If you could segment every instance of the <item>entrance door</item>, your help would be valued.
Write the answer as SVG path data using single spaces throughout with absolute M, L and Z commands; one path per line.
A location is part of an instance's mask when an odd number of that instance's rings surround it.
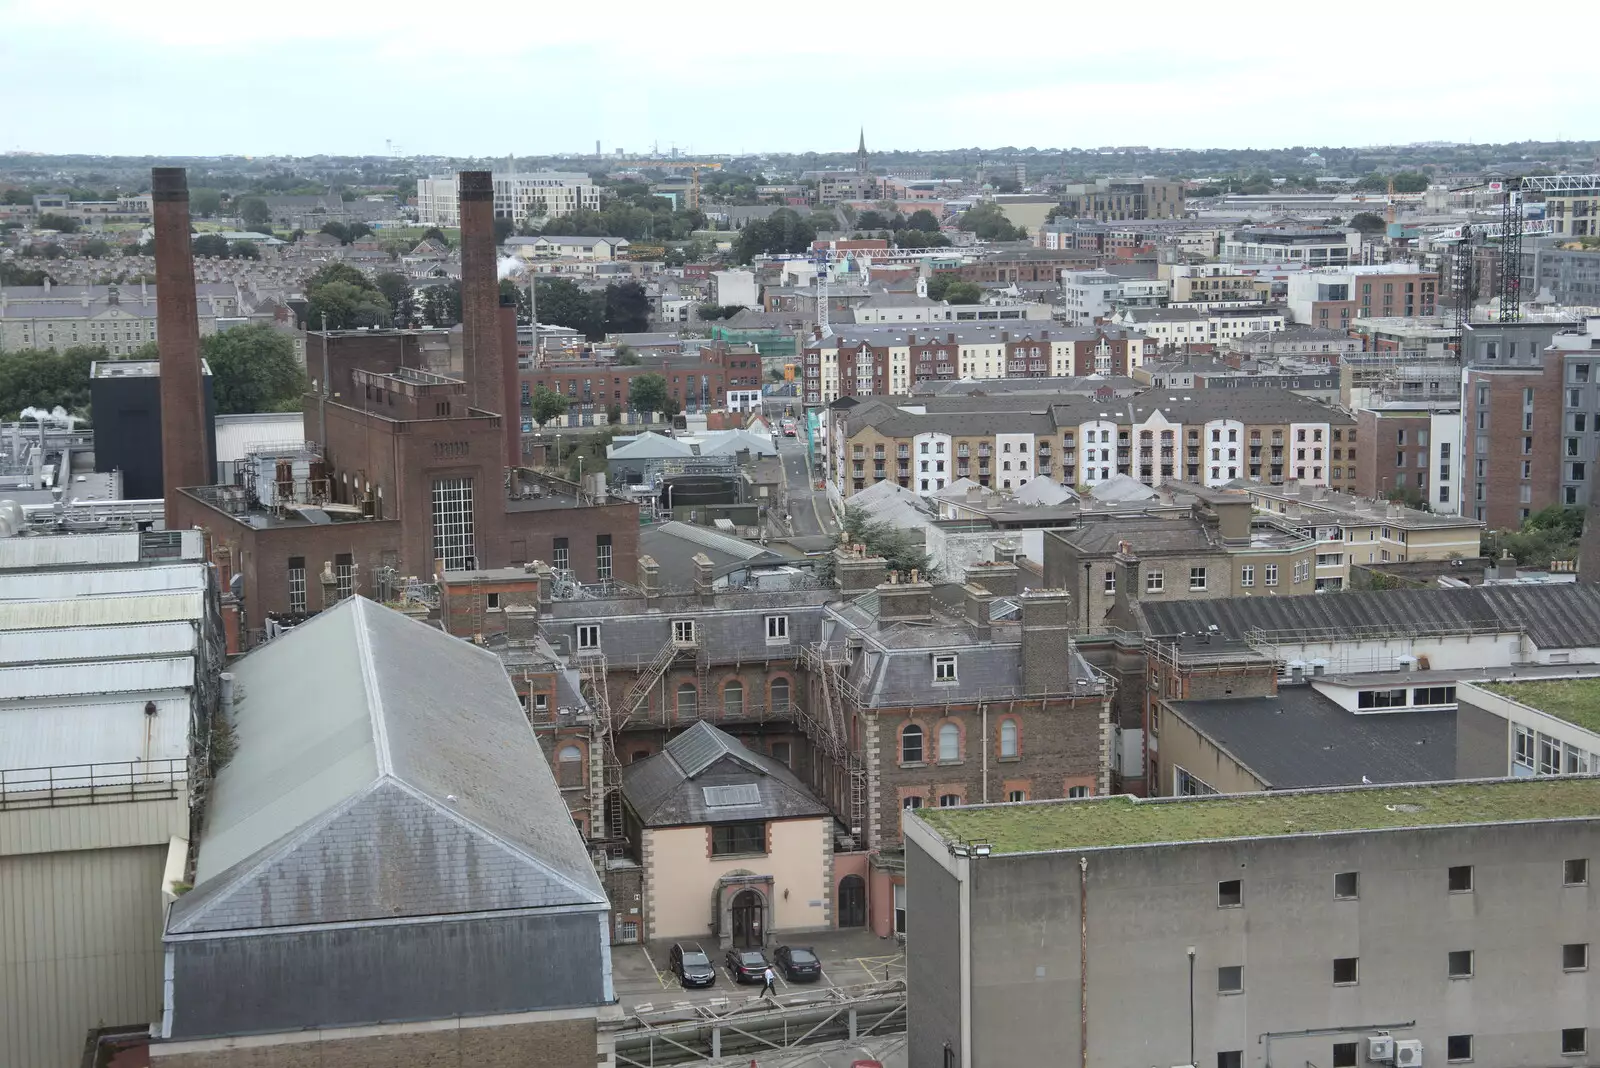
M 859 927 L 866 925 L 866 893 L 864 880 L 859 875 L 849 875 L 841 880 L 839 890 L 839 927 Z
M 731 906 L 732 940 L 734 948 L 760 948 L 763 943 L 762 921 L 763 917 L 763 905 L 761 896 L 757 891 L 747 889 L 737 894 Z

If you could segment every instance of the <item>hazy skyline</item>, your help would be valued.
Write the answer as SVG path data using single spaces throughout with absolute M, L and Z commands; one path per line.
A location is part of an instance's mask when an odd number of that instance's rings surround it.
M 591 152 L 677 147 L 680 152 L 848 151 L 865 125 L 869 149 L 941 149 L 966 145 L 1084 147 L 1111 144 L 1212 148 L 1582 139 L 1598 136 L 1582 63 L 1520 64 L 1514 93 L 1496 86 L 1485 44 L 1499 24 L 1486 5 L 1348 3 L 1335 10 L 1272 5 L 1232 11 L 1163 2 L 1127 10 L 1136 17 L 1119 25 L 1120 8 L 1095 8 L 1091 29 L 1069 8 L 1036 0 L 982 7 L 931 4 L 914 10 L 861 8 L 831 16 L 717 0 L 667 11 L 640 3 L 513 8 L 470 0 L 447 6 L 398 0 L 377 8 L 334 0 L 288 0 L 232 18 L 191 0 L 135 5 L 89 0 L 66 6 L 41 0 L 0 0 L 0 150 L 113 154 L 242 155 L 384 154 L 387 140 L 405 154 L 485 156 Z

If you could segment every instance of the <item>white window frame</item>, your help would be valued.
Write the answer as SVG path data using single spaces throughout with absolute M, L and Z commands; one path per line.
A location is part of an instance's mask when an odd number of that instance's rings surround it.
M 1278 585 L 1278 565 L 1274 564 L 1265 565 L 1265 586 L 1274 586 Z
M 1157 569 L 1146 572 L 1146 593 L 1159 593 L 1164 591 L 1164 574 L 1162 570 Z
M 674 643 L 680 645 L 692 645 L 696 643 L 696 628 L 694 619 L 674 619 L 672 623 L 672 638 Z
M 1241 587 L 1253 587 L 1255 583 L 1255 570 L 1254 565 L 1245 565 L 1241 567 L 1240 582 Z
M 1192 591 L 1205 591 L 1208 586 L 1208 576 L 1206 567 L 1190 567 L 1189 588 Z
M 784 615 L 766 616 L 766 640 L 769 645 L 780 645 L 788 643 L 788 617 Z
M 576 628 L 576 646 L 579 652 L 597 652 L 601 650 L 601 629 L 599 624 L 578 624 Z
M 933 658 L 933 677 L 935 683 L 956 683 L 958 679 L 958 659 L 957 654 L 936 654 Z

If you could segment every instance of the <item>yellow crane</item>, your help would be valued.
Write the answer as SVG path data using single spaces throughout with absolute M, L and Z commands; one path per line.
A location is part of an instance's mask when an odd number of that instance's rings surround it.
M 719 162 L 711 162 L 673 159 L 664 160 L 638 161 L 633 165 L 641 169 L 652 168 L 668 170 L 680 170 L 687 169 L 691 171 L 691 185 L 687 205 L 688 210 L 698 210 L 700 198 L 700 181 L 699 176 L 701 169 L 712 170 L 722 170 L 723 164 Z

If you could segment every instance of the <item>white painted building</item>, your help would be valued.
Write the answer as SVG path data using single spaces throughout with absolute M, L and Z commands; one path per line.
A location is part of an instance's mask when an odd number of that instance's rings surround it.
M 712 302 L 725 306 L 735 305 L 750 308 L 760 307 L 760 301 L 754 271 L 734 269 L 710 272 Z
M 599 210 L 600 194 L 592 179 L 584 173 L 544 171 L 524 173 L 494 172 L 494 217 L 516 221 L 537 220 L 571 213 L 582 209 Z M 455 174 L 419 179 L 417 185 L 417 202 L 419 222 L 425 226 L 458 227 L 460 223 L 458 179 Z
M 1091 486 L 1100 481 L 1110 478 L 1117 473 L 1116 452 L 1119 428 L 1115 419 L 1103 417 L 1098 419 L 1081 423 L 1077 431 L 1077 484 Z
M 1246 477 L 1248 457 L 1244 423 L 1238 420 L 1220 419 L 1206 422 L 1202 436 L 1202 458 L 1201 463 L 1204 485 L 1209 487 L 1220 486 L 1240 477 Z
M 996 485 L 1002 490 L 1015 490 L 1025 486 L 1036 472 L 1036 446 L 1035 435 L 1031 433 L 996 433 L 995 438 L 994 477 Z
M 1110 318 L 1123 293 L 1123 279 L 1104 271 L 1093 270 L 1083 271 L 1063 270 L 1060 275 L 1067 323 L 1085 327 Z
M 930 432 L 916 435 L 912 443 L 913 486 L 920 494 L 927 495 L 943 489 L 954 479 L 954 451 L 951 435 L 939 432 Z

